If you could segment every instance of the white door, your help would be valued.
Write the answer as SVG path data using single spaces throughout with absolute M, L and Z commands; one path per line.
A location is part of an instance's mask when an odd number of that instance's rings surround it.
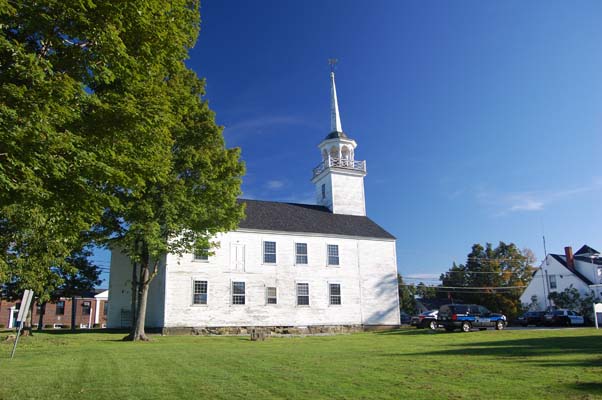
M 245 268 L 245 245 L 237 243 L 233 243 L 231 246 L 231 269 L 234 271 L 244 272 Z

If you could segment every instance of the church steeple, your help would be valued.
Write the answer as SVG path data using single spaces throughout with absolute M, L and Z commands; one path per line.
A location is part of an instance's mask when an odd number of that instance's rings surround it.
M 330 79 L 331 87 L 331 131 L 319 145 L 323 161 L 313 170 L 312 182 L 316 185 L 316 198 L 318 204 L 328 207 L 334 214 L 366 215 L 363 178 L 366 174 L 366 161 L 355 161 L 354 152 L 357 145 L 355 141 L 347 136 L 342 130 L 335 82 L 334 65 L 337 60 L 328 60 L 331 67 Z
M 343 133 L 342 128 L 339 111 L 335 80 L 335 74 L 332 70 L 330 75 L 331 79 L 331 132 L 336 132 Z

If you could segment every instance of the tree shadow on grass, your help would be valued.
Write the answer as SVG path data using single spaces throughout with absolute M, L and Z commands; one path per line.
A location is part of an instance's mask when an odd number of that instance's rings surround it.
M 389 336 L 394 335 L 412 336 L 421 335 L 430 335 L 440 333 L 442 332 L 437 331 L 433 331 L 429 329 L 420 329 L 413 327 L 397 329 L 379 332 L 373 332 L 377 335 Z
M 545 337 L 505 340 L 461 343 L 449 345 L 450 349 L 435 351 L 425 351 L 418 354 L 425 356 L 492 356 L 509 359 L 514 358 L 525 358 L 541 356 L 559 356 L 574 355 L 579 357 L 584 356 L 599 355 L 602 351 L 602 336 L 596 335 L 584 336 Z M 560 360 L 549 362 L 538 360 L 532 360 L 543 366 L 567 366 L 600 367 L 602 361 L 599 357 L 590 359 Z M 399 355 L 407 356 L 407 352 Z
M 114 329 L 101 328 L 97 329 L 77 329 L 73 331 L 69 329 L 52 329 L 44 330 L 40 331 L 34 330 L 34 334 L 41 333 L 55 335 L 62 335 L 85 334 L 104 334 L 102 333 L 110 334 L 121 333 L 125 335 L 129 333 L 129 330 L 125 329 Z
M 602 385 L 598 382 L 578 382 L 576 383 L 565 385 L 569 388 L 585 392 L 592 395 L 602 395 Z

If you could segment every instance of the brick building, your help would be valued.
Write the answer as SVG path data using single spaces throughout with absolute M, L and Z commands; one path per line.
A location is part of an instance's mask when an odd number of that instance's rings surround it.
M 75 298 L 75 323 L 77 328 L 106 327 L 106 321 L 108 313 L 108 290 L 99 289 L 83 297 Z M 35 328 L 40 324 L 46 328 L 56 328 L 71 327 L 72 319 L 72 298 L 61 297 L 59 300 L 48 303 L 42 306 L 36 303 L 34 305 L 32 318 L 32 322 Z M 13 302 L 4 300 L 0 300 L 0 325 L 10 329 L 15 327 L 15 320 L 17 316 L 20 305 L 20 301 Z

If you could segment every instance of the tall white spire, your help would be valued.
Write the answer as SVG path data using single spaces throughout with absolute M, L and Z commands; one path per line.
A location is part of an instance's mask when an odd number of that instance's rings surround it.
M 335 80 L 335 76 L 334 71 L 331 71 L 330 78 L 331 76 L 331 132 L 343 132 L 340 117 L 336 89 Z M 331 64 L 333 69 L 335 64 Z

